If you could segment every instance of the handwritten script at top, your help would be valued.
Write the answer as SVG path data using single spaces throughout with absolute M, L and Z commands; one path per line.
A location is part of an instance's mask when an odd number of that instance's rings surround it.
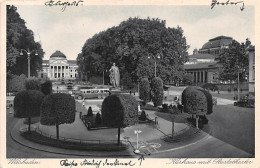
M 216 0 L 212 0 L 211 7 L 212 10 L 216 5 L 238 5 L 238 4 L 242 5 L 240 8 L 241 12 L 242 11 L 245 9 L 244 5 L 244 1 L 232 2 L 230 2 L 230 0 L 225 1 L 227 2 L 219 2 Z
M 55 1 L 51 0 L 46 2 L 45 1 L 45 6 L 51 6 L 49 7 L 56 6 L 62 6 L 62 12 L 64 12 L 67 6 L 76 6 L 83 5 L 83 2 L 85 1 L 81 0 L 71 2 Z

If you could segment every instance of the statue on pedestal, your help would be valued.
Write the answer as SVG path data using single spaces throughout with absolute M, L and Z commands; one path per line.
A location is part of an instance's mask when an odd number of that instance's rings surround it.
M 110 70 L 110 76 L 109 74 L 110 79 L 110 83 L 114 86 L 113 87 L 117 88 L 115 87 L 119 87 L 120 78 L 119 69 L 115 64 L 114 62 L 113 65 L 110 69 L 109 72 Z

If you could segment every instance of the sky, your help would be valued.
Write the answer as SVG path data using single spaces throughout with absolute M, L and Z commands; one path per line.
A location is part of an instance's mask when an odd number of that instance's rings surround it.
M 205 6 L 135 6 L 89 6 L 67 7 L 65 11 L 62 12 L 61 7 L 53 7 L 30 5 L 20 5 L 22 6 L 17 6 L 18 12 L 23 20 L 24 19 L 27 27 L 33 31 L 35 36 L 35 40 L 40 42 L 45 53 L 44 59 L 49 59 L 50 55 L 57 50 L 59 50 L 65 54 L 69 60 L 75 60 L 80 52 L 85 42 L 94 35 L 111 27 L 119 25 L 123 21 L 131 17 L 148 18 L 158 18 L 162 20 L 166 20 L 166 27 L 175 27 L 180 26 L 183 30 L 187 43 L 190 47 L 188 51 L 190 55 L 196 47 L 198 49 L 210 39 L 219 36 L 229 36 L 240 42 L 244 42 L 246 38 L 249 38 L 254 46 L 255 40 L 255 12 L 253 6 L 245 6 L 245 10 L 241 11 L 238 6 L 216 6 L 211 10 L 209 5 Z

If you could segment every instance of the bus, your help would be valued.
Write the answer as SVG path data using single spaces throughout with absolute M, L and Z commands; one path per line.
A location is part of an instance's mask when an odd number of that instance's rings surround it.
M 85 99 L 95 99 L 93 98 L 103 99 L 108 96 L 110 91 L 109 88 L 98 88 L 94 87 L 84 86 L 85 87 L 80 87 L 79 92 L 75 92 L 75 98 L 80 100 Z

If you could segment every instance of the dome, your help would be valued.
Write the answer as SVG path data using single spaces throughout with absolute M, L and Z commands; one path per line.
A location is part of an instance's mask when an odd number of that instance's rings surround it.
M 202 46 L 201 50 L 213 48 L 217 48 L 223 46 L 227 46 L 232 42 L 232 38 L 231 37 L 223 36 L 219 36 L 215 38 L 208 40 L 210 41 L 206 43 Z
M 58 51 L 55 52 L 49 57 L 52 58 L 56 57 L 61 58 L 66 58 L 66 57 L 62 52 Z

